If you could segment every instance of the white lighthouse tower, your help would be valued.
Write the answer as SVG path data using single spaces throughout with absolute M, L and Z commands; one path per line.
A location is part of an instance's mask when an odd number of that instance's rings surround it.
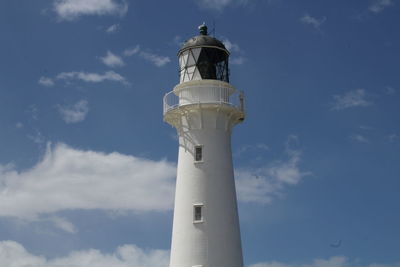
M 164 96 L 164 120 L 176 128 L 179 138 L 179 149 L 171 253 L 170 267 L 243 267 L 241 243 L 231 149 L 231 131 L 234 126 L 244 120 L 244 103 L 243 94 L 239 92 L 229 83 L 228 52 L 223 43 L 207 34 L 207 28 L 204 24 L 199 26 L 200 34 L 188 40 L 181 48 L 178 53 L 180 70 L 180 82 L 173 90 Z

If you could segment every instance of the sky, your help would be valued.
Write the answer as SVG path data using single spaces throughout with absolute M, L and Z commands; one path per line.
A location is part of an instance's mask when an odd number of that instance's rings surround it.
M 232 145 L 245 267 L 346 267 L 351 266 L 400 267 L 400 193 L 400 75 L 399 71 L 400 53 L 400 2 L 396 0 L 317 1 L 313 0 L 189 0 L 185 1 L 89 0 L 2 0 L 0 7 L 0 267 L 140 267 L 167 267 L 169 262 L 178 145 L 175 130 L 162 118 L 162 98 L 179 82 L 177 52 L 184 41 L 198 34 L 198 25 L 206 22 L 212 35 L 223 41 L 230 52 L 230 83 L 246 94 L 246 120 L 233 130 Z

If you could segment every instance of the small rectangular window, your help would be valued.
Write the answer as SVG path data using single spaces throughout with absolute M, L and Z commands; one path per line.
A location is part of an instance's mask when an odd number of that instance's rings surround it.
M 203 160 L 202 149 L 203 147 L 200 145 L 196 146 L 195 147 L 195 161 L 201 161 Z
M 194 205 L 194 212 L 193 217 L 194 217 L 193 219 L 195 223 L 202 222 L 203 222 L 203 205 Z

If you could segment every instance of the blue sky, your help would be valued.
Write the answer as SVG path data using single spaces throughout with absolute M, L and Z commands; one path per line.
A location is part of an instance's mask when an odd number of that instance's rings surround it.
M 247 119 L 233 132 L 233 151 L 244 257 L 246 267 L 279 267 L 350 266 L 391 267 L 400 266 L 399 246 L 400 160 L 400 73 L 399 1 L 392 0 L 348 1 L 236 0 L 142 1 L 130 0 L 13 0 L 0 3 L 0 266 L 26 267 L 101 266 L 127 267 L 132 266 L 167 267 L 168 263 L 172 224 L 172 211 L 177 155 L 176 131 L 162 120 L 162 97 L 178 83 L 178 65 L 176 54 L 182 42 L 197 34 L 197 26 L 204 21 L 231 52 L 231 83 L 246 94 Z

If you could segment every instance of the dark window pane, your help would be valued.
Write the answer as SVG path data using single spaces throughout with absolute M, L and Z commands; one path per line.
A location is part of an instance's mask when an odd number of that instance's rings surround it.
M 202 219 L 202 207 L 200 206 L 195 206 L 194 209 L 194 221 L 201 221 Z
M 202 161 L 202 147 L 200 146 L 196 146 L 195 149 L 195 161 Z

